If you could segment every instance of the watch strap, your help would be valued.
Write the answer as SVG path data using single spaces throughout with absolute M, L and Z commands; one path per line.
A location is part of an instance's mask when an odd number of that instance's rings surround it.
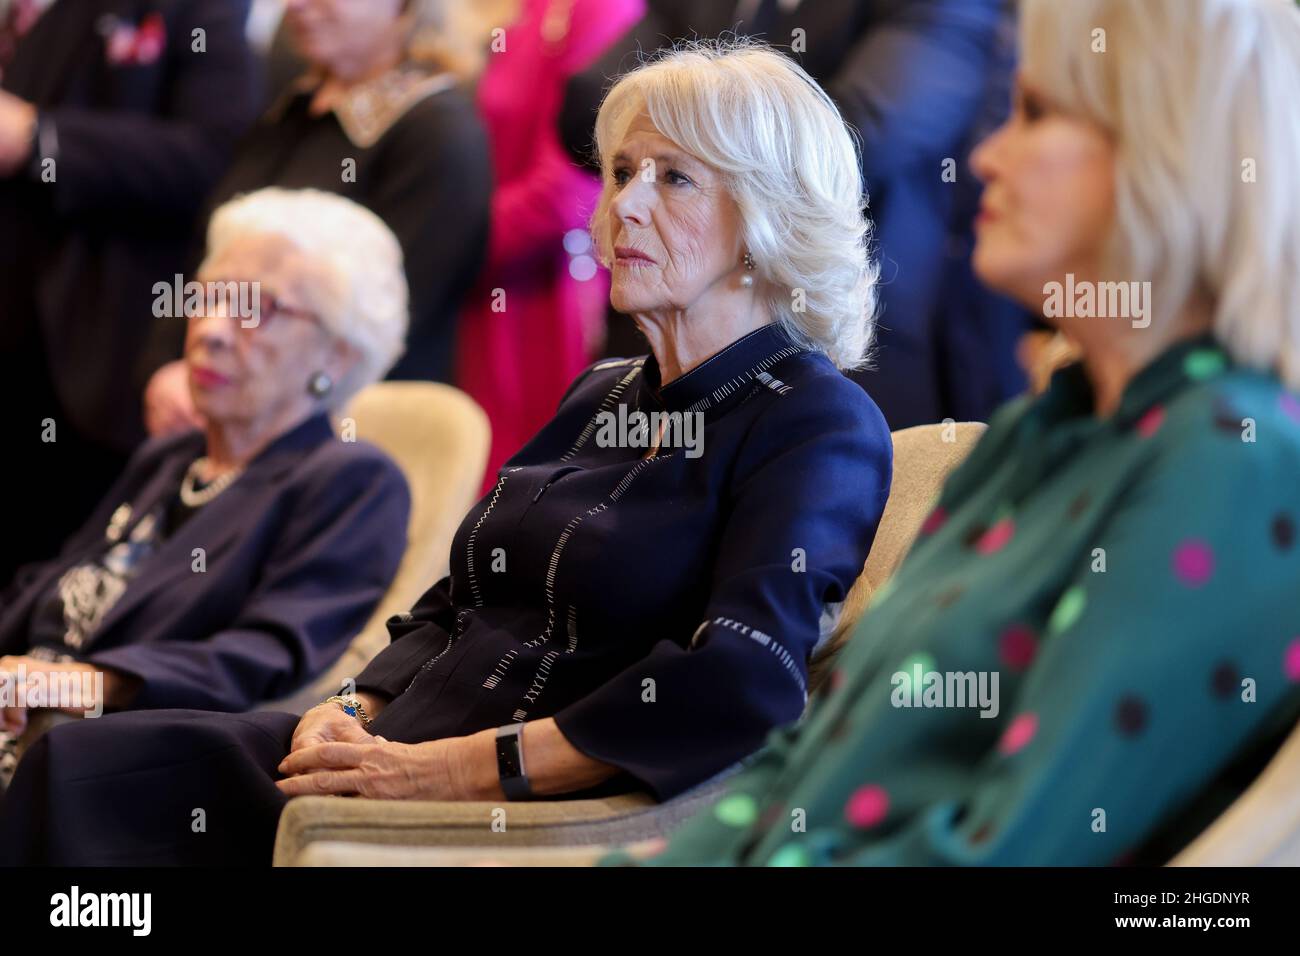
M 522 735 L 524 724 L 516 723 L 499 727 L 496 732 L 496 749 L 500 784 L 507 800 L 531 800 L 534 795 L 528 780 L 523 758 Z

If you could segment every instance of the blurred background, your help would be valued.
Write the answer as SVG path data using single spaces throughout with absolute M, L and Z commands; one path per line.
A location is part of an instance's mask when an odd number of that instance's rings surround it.
M 180 357 L 184 322 L 153 316 L 154 285 L 196 269 L 208 216 L 224 199 L 265 186 L 312 187 L 347 195 L 382 217 L 402 243 L 411 297 L 411 324 L 405 355 L 388 377 L 450 382 L 467 392 L 488 412 L 493 436 L 487 479 L 549 418 L 568 384 L 595 359 L 647 351 L 631 320 L 609 310 L 607 275 L 597 262 L 586 226 L 601 189 L 591 130 L 604 91 L 643 57 L 678 40 L 729 35 L 760 37 L 799 61 L 829 92 L 858 136 L 881 275 L 879 330 L 872 367 L 855 375 L 895 429 L 947 419 L 979 421 L 1026 385 L 1016 347 L 1031 321 L 1020 309 L 981 288 L 970 273 L 971 226 L 981 187 L 967 165 L 972 146 L 1007 115 L 1015 59 L 1014 2 L 1001 0 L 0 0 L 0 397 L 16 416 L 59 422 L 58 449 L 24 457 L 12 476 L 15 496 L 43 512 L 37 539 L 0 548 L 0 577 L 7 580 L 18 561 L 49 557 L 104 493 L 141 440 L 191 423 Z M 399 49 L 381 43 L 401 16 L 419 27 Z

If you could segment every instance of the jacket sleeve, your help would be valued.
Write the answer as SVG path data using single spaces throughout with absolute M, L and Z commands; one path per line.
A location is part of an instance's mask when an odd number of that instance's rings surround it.
M 826 90 L 840 107 L 846 121 L 861 133 L 863 169 L 868 185 L 905 167 L 955 153 L 974 118 L 984 94 L 987 70 L 1002 14 L 1000 0 L 914 0 L 896 6 L 896 12 L 870 22 L 836 74 L 825 83 Z
M 88 662 L 140 678 L 142 684 L 132 708 L 180 707 L 237 712 L 290 692 L 330 665 L 366 621 L 385 592 L 405 551 L 409 498 L 405 480 L 391 460 L 358 456 L 337 469 L 317 473 L 303 486 L 288 520 L 264 563 L 255 586 L 231 626 L 201 641 L 130 644 L 88 655 Z
M 481 270 L 488 237 L 492 183 L 486 134 L 471 109 L 422 109 L 418 106 L 394 126 L 384 139 L 384 153 L 373 172 L 374 189 L 365 204 L 392 229 L 402 247 L 410 290 L 411 320 L 408 342 L 419 339 L 421 322 L 452 320 L 460 296 Z
M 892 443 L 884 421 L 861 389 L 827 387 L 850 384 L 827 376 L 808 381 L 791 395 L 781 397 L 756 422 L 739 455 L 727 518 L 720 538 L 706 612 L 693 637 L 679 635 L 660 641 L 649 656 L 555 716 L 559 727 L 572 744 L 592 758 L 620 767 L 665 799 L 707 779 L 758 749 L 771 729 L 798 719 L 807 700 L 807 663 L 820 638 L 825 605 L 841 602 L 861 573 L 887 497 L 891 476 Z
M 451 579 L 449 575 L 437 582 L 419 600 L 411 612 L 398 615 L 387 621 L 392 643 L 376 655 L 356 679 L 357 689 L 381 695 L 391 700 L 403 692 L 426 662 L 447 648 L 455 629 L 455 611 L 451 598 Z
M 249 0 L 198 0 L 170 5 L 164 12 L 167 37 L 163 106 L 155 112 L 141 112 L 124 108 L 97 110 L 62 106 L 42 111 L 42 121 L 51 123 L 57 140 L 56 208 L 67 215 L 114 208 L 135 213 L 150 211 L 185 217 L 195 215 L 224 169 L 234 145 L 253 120 L 259 105 L 258 68 L 243 36 Z M 193 51 L 193 30 L 204 30 L 205 52 Z

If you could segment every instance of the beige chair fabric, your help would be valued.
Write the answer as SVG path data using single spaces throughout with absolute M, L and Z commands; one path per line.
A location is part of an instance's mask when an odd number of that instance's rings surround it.
M 408 611 L 421 594 L 448 572 L 451 539 L 468 509 L 478 498 L 487 459 L 490 434 L 487 416 L 471 398 L 451 386 L 425 382 L 382 382 L 362 390 L 338 419 L 340 434 L 372 442 L 395 460 L 405 476 L 412 496 L 407 548 L 392 584 L 365 627 L 328 671 L 289 697 L 262 705 L 259 709 L 303 712 L 338 689 L 344 680 L 357 674 L 390 641 L 384 622 L 394 614 Z
M 1171 861 L 1171 866 L 1300 866 L 1300 726 L 1298 726 L 1252 785 L 1202 834 Z
M 503 803 L 507 821 L 503 833 L 491 830 L 493 804 L 437 802 L 405 803 L 325 797 L 300 797 L 290 802 L 281 818 L 275 852 L 275 865 L 444 865 L 432 851 L 408 849 L 414 847 L 480 846 L 492 851 L 528 847 L 571 847 L 583 844 L 625 844 L 662 835 L 713 801 L 725 786 L 725 774 L 694 790 L 661 804 L 633 795 L 606 800 Z M 911 428 L 894 433 L 894 472 L 890 496 L 865 571 L 846 599 L 836 631 L 813 665 L 812 688 L 824 677 L 836 650 L 854 630 L 873 593 L 898 567 L 950 471 L 964 458 L 986 427 L 978 423 L 950 423 Z M 310 850 L 317 843 L 329 843 L 328 847 Z
M 496 847 L 492 845 L 476 847 L 404 847 L 360 844 L 332 841 L 323 841 L 308 845 L 297 859 L 297 866 L 320 867 L 344 866 L 352 867 L 587 867 L 595 865 L 611 848 L 601 846 L 541 847 Z
M 569 847 L 634 842 L 656 837 L 715 801 L 722 784 L 719 780 L 660 805 L 644 794 L 629 794 L 590 800 L 544 801 L 531 803 L 491 802 L 398 802 L 324 796 L 298 797 L 287 804 L 280 821 L 273 859 L 276 866 L 303 865 L 307 849 L 323 841 L 364 850 L 383 845 L 402 852 L 417 847 Z

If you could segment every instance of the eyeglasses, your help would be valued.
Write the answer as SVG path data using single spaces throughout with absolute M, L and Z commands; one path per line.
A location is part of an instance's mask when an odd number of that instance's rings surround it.
M 287 304 L 279 296 L 264 294 L 258 285 L 252 284 L 251 295 L 244 295 L 250 284 L 209 280 L 204 284 L 208 294 L 203 308 L 188 316 L 192 320 L 217 315 L 219 307 L 224 306 L 224 316 L 235 319 L 237 328 L 243 332 L 250 332 L 259 328 L 265 328 L 271 321 L 283 317 L 320 322 L 319 312 Z

